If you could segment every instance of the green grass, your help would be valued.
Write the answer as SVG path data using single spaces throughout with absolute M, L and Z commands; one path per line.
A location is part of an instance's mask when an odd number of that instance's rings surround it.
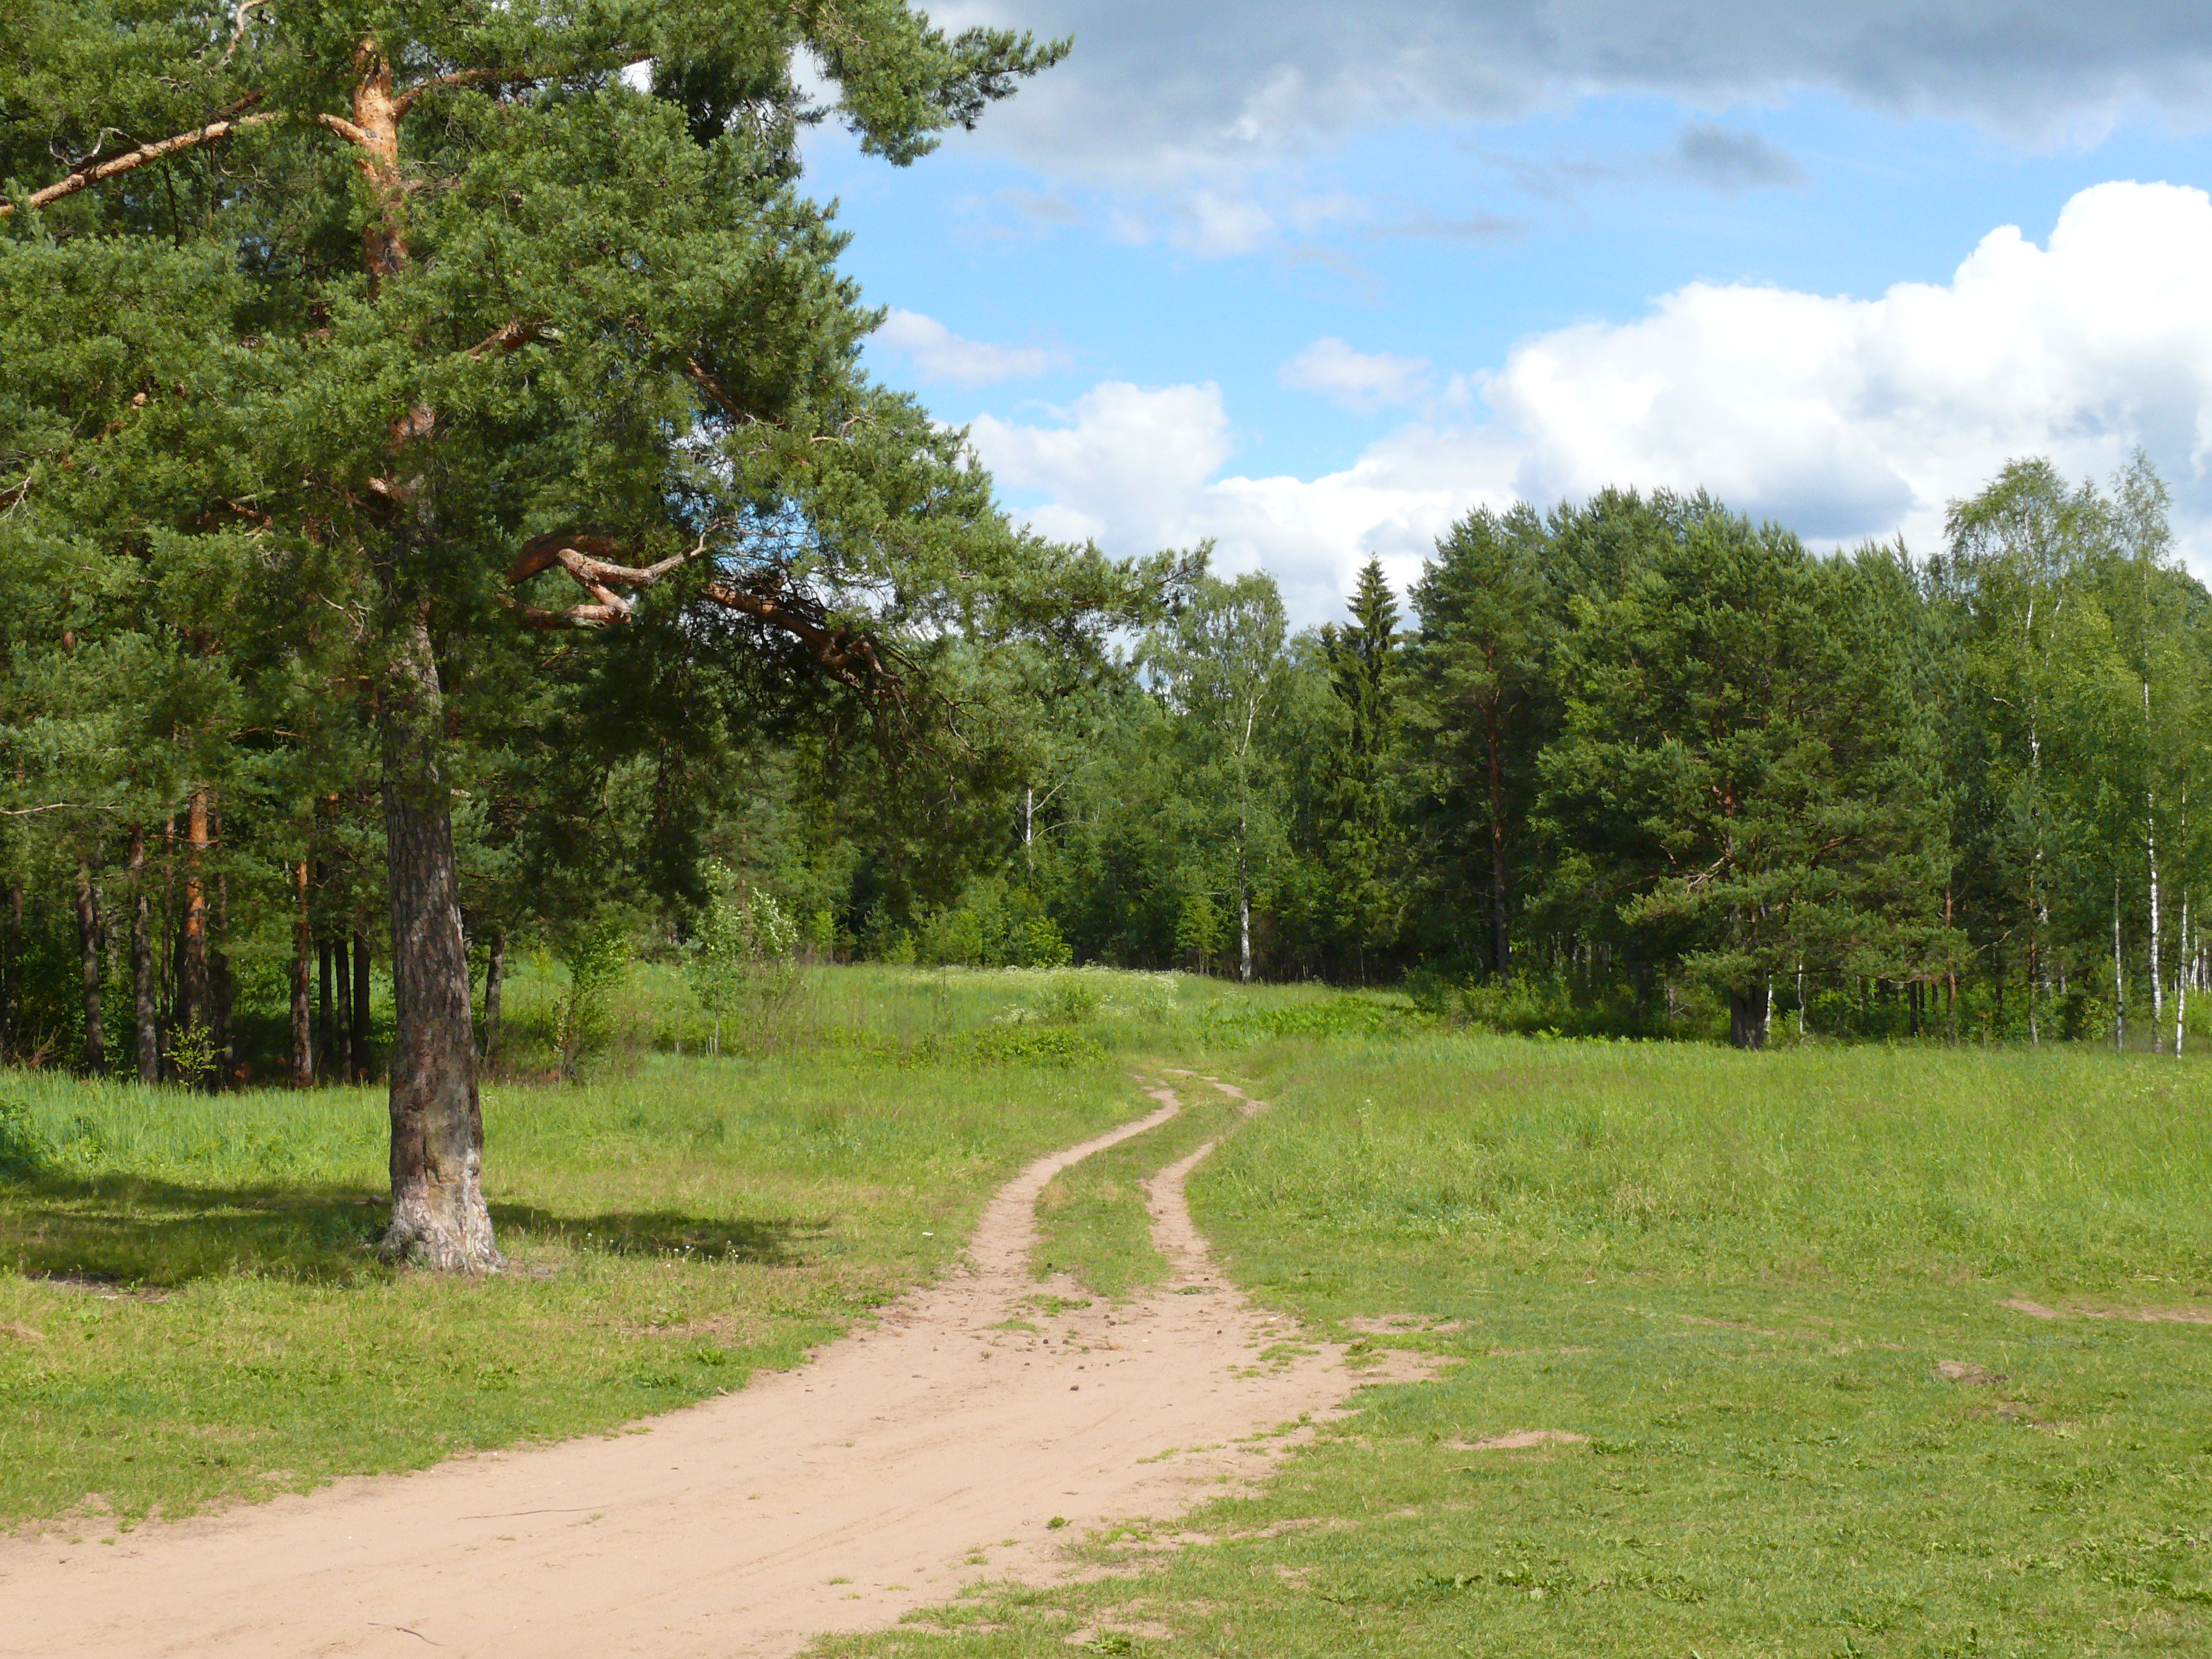
M 600 1431 L 742 1382 L 942 1266 L 992 1188 L 1024 1158 L 1146 1110 L 1116 1054 L 1212 1069 L 1276 1103 L 1199 1168 L 1192 1201 L 1229 1272 L 1265 1303 L 1335 1337 L 1435 1353 L 1437 1381 L 1373 1388 L 1253 1495 L 1213 1503 L 1154 1537 L 1135 1527 L 1083 1541 L 1080 1553 L 1121 1575 L 1034 1592 L 987 1586 L 905 1630 L 824 1643 L 825 1654 L 1064 1655 L 1079 1631 L 1095 1651 L 1238 1655 L 1733 1656 L 2191 1655 L 2212 1650 L 2212 1326 L 2024 1316 L 2006 1301 L 2110 1309 L 2212 1304 L 2212 1072 L 2106 1053 L 1814 1048 L 1756 1056 L 1696 1047 L 1464 1037 L 1425 1031 L 1383 998 L 1233 988 L 1184 977 L 857 969 L 819 973 L 790 1049 L 771 1060 L 677 1061 L 647 1042 L 610 1054 L 588 1087 L 495 1086 L 488 1094 L 489 1168 L 502 1241 L 526 1272 L 475 1285 L 376 1267 L 362 1248 L 381 1223 L 382 1102 L 366 1091 L 192 1097 L 29 1075 L 0 1079 L 33 1123 L 40 1168 L 0 1189 L 1 1521 L 62 1517 L 76 1532 L 493 1446 Z M 1227 1121 L 1228 1107 L 1182 1079 L 1192 1112 L 1061 1177 L 1039 1261 L 1075 1266 L 1089 1295 L 1123 1297 L 1157 1279 L 1137 1183 Z M 1583 1437 L 1511 1451 L 1474 1443 L 1528 1429 Z M 1066 1036 L 1064 1052 L 1022 1056 L 1039 1033 Z M 1214 1541 L 1169 1548 L 1185 1526 Z
M 1 1524 L 71 1514 L 77 1531 L 308 1487 L 340 1474 L 416 1468 L 458 1452 L 604 1431 L 738 1386 L 755 1368 L 781 1365 L 945 1263 L 990 1191 L 1026 1158 L 1138 1115 L 1146 1106 L 1118 1068 L 894 1065 L 832 1052 L 775 1063 L 649 1061 L 636 1075 L 580 1089 L 495 1085 L 486 1093 L 488 1184 L 501 1245 L 522 1271 L 476 1284 L 381 1268 L 366 1252 L 383 1222 L 383 1101 L 368 1090 L 197 1097 L 22 1073 L 0 1078 L 0 1097 L 27 1105 L 45 1157 L 30 1180 L 0 1180 Z
M 1150 1176 L 1232 1128 L 1240 1117 L 1235 1106 L 1198 1078 L 1169 1078 L 1184 1109 L 1167 1122 L 1091 1156 L 1055 1176 L 1042 1194 L 1038 1206 L 1040 1238 L 1034 1261 L 1039 1279 L 1060 1272 L 1071 1274 L 1094 1295 L 1120 1302 L 1160 1283 L 1169 1275 L 1169 1265 L 1153 1244 L 1142 1184 Z
M 1819 1049 L 1754 1057 L 1692 1048 L 1429 1038 L 1284 1043 L 1251 1052 L 1247 1073 L 1278 1109 L 1239 1133 L 1194 1178 L 1197 1214 L 1234 1275 L 1266 1301 L 1341 1338 L 1425 1349 L 1452 1363 L 1437 1382 L 1373 1388 L 1355 1418 L 1324 1428 L 1258 1496 L 1216 1503 L 1177 1522 L 1216 1541 L 1176 1549 L 1134 1528 L 1090 1540 L 1091 1559 L 1137 1575 L 1030 1592 L 989 1586 L 924 1617 L 932 1655 L 1063 1655 L 1078 1631 L 1099 1651 L 1237 1655 L 1736 1656 L 2192 1655 L 2212 1650 L 2212 1328 L 2094 1319 L 2035 1320 L 2002 1305 L 2175 1306 L 2212 1298 L 2212 1140 L 2202 1069 L 2100 1054 Z M 826 1655 L 917 1650 L 899 1632 L 823 1643 Z M 1489 1437 L 1534 1429 L 1584 1437 L 1513 1451 L 1469 1449 Z M 1361 1334 L 1395 1316 L 1402 1334 Z
M 764 1018 L 725 1020 L 725 1049 L 749 1042 L 769 1058 L 830 1049 L 896 1059 L 933 1054 L 997 1061 L 1043 1047 L 1047 1060 L 1094 1059 L 1105 1051 L 1142 1054 L 1237 1050 L 1269 1037 L 1406 1027 L 1413 1016 L 1406 998 L 1304 986 L 1253 987 L 1186 974 L 1081 969 L 924 968 L 866 963 L 801 970 L 791 997 Z M 599 1075 L 621 1075 L 652 1054 L 703 1054 L 712 1027 L 682 972 L 662 963 L 637 963 L 611 997 L 608 1012 L 609 1047 L 592 1067 Z M 514 1074 L 548 1078 L 558 1066 L 554 1032 L 570 982 L 557 962 L 526 953 L 511 963 L 505 988 L 500 1050 L 502 1067 Z

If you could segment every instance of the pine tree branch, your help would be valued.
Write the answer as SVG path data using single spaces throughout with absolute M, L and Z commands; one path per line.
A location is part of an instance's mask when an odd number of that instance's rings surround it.
M 506 355 L 548 335 L 549 330 L 542 319 L 517 319 L 503 325 L 475 346 L 469 349 L 465 355 L 479 361 L 492 355 Z
M 345 118 L 326 112 L 318 112 L 313 118 L 356 147 L 374 150 L 378 146 L 368 132 Z
M 422 97 L 440 91 L 471 86 L 514 86 L 559 77 L 564 71 L 542 65 L 508 68 L 479 67 L 450 72 L 421 82 L 394 98 L 395 118 L 403 118 Z M 650 60 L 653 54 L 648 51 L 615 52 L 607 61 L 607 66 L 619 70 Z
M 233 33 L 224 51 L 214 67 L 218 70 L 226 69 L 234 58 L 246 36 L 249 18 L 253 12 L 264 9 L 269 0 L 240 0 L 233 13 Z
M 279 114 L 269 113 L 238 118 L 236 112 L 258 102 L 264 94 L 255 90 L 225 116 L 203 127 L 149 143 L 98 165 L 79 168 L 63 179 L 30 194 L 27 204 L 34 210 L 154 161 L 224 138 L 244 129 L 283 118 Z M 0 203 L 0 219 L 11 216 L 16 209 L 14 203 Z
M 635 602 L 613 591 L 616 587 L 647 588 L 704 555 L 715 531 L 727 527 L 719 523 L 708 526 L 692 547 L 644 567 L 621 563 L 610 557 L 624 550 L 613 538 L 563 531 L 538 537 L 525 546 L 506 574 L 510 589 L 557 565 L 592 597 L 592 602 L 556 611 L 519 605 L 510 597 L 504 599 L 528 626 L 547 629 L 603 628 L 629 620 L 635 613 Z M 878 693 L 896 705 L 904 703 L 904 683 L 884 662 L 875 639 L 835 624 L 811 601 L 724 581 L 708 581 L 698 592 L 707 602 L 766 623 L 802 643 L 830 677 L 854 690 Z

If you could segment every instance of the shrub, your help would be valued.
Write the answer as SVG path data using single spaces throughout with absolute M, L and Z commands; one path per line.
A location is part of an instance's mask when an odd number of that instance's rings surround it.
M 1079 975 L 1070 974 L 1055 978 L 1046 988 L 1037 1005 L 1037 1018 L 1045 1022 L 1063 1024 L 1083 1024 L 1098 1014 L 1103 998 L 1099 987 Z
M 963 1042 L 969 1057 L 988 1063 L 1042 1065 L 1068 1066 L 1104 1060 L 1106 1047 L 1097 1036 L 1068 1025 L 1021 1025 L 986 1026 L 968 1034 Z
M 583 1060 L 607 1048 L 613 1031 L 612 994 L 625 977 L 630 957 L 630 941 L 626 929 L 610 922 L 573 935 L 562 953 L 571 980 L 569 997 L 562 1010 L 556 1031 L 562 1077 L 574 1080 L 580 1076 Z

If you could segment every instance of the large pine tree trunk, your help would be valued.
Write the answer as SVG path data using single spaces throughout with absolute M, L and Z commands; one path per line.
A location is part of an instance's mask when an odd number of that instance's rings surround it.
M 444 713 L 425 608 L 416 604 L 405 617 L 380 706 L 384 799 L 393 939 L 395 1040 L 389 1062 L 392 1213 L 381 1254 L 447 1271 L 487 1272 L 501 1267 L 481 1182 L 483 1135 L 471 1026 L 470 975 L 461 927 L 448 792 L 440 763 Z

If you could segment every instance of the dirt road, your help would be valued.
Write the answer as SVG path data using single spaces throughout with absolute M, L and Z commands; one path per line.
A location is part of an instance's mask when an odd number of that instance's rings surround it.
M 161 1656 L 455 1655 L 513 1659 L 637 1654 L 659 1659 L 793 1654 L 816 1632 L 880 1627 L 981 1576 L 1049 1579 L 1058 1544 L 1107 1519 L 1174 1515 L 1232 1478 L 1261 1474 L 1284 1442 L 1249 1437 L 1340 1402 L 1353 1384 L 1331 1349 L 1259 1364 L 1273 1324 L 1213 1273 L 1183 1199 L 1183 1179 L 1203 1152 L 1162 1172 L 1148 1188 L 1155 1237 L 1177 1273 L 1157 1295 L 1047 1317 L 1029 1270 L 1038 1194 L 1060 1169 L 1173 1115 L 1176 1098 L 1162 1085 L 1152 1115 L 1032 1164 L 993 1198 L 959 1270 L 886 1310 L 879 1325 L 830 1345 L 811 1364 L 617 1437 L 454 1462 L 413 1475 L 355 1480 L 210 1519 L 139 1528 L 112 1546 L 24 1540 L 0 1544 L 0 1656 Z

